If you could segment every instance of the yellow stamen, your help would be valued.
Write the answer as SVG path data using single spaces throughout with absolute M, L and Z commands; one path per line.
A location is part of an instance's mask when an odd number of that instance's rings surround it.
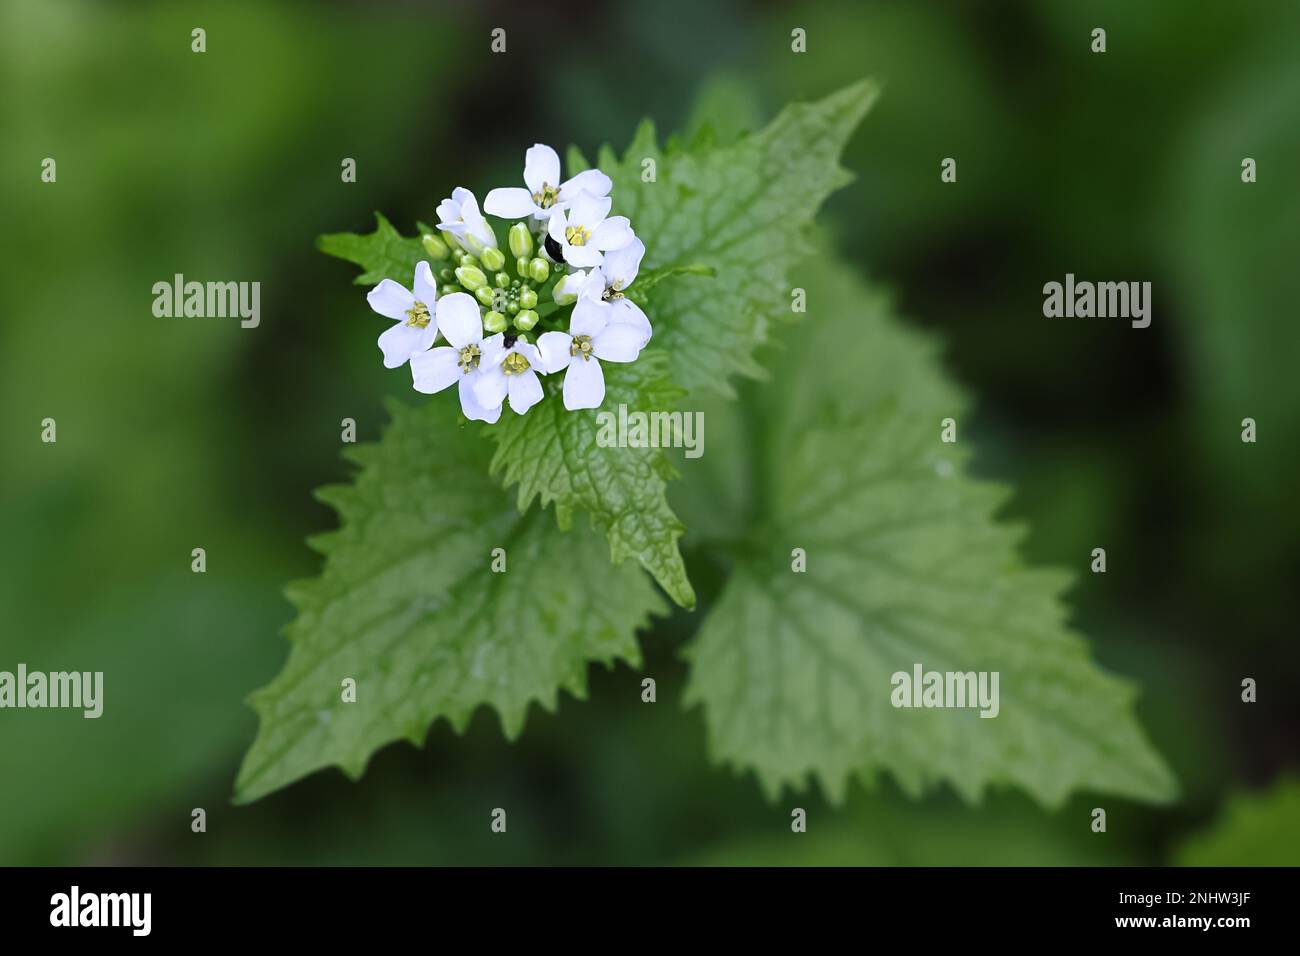
M 422 329 L 427 328 L 430 323 L 430 313 L 428 307 L 423 303 L 417 300 L 411 309 L 406 311 L 407 319 L 405 325 Z

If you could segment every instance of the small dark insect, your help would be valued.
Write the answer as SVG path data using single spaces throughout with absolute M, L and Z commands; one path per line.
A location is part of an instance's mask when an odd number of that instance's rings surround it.
M 517 336 L 513 334 L 507 334 L 503 340 L 504 347 L 508 349 L 514 346 L 517 339 Z
M 547 252 L 555 262 L 562 263 L 565 261 L 563 255 L 561 245 L 548 234 L 546 237 L 544 245 Z

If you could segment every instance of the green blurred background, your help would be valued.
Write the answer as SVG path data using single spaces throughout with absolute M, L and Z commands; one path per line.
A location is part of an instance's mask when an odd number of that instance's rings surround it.
M 609 4 L 6 1 L 0 8 L 0 253 L 7 295 L 0 325 L 0 602 L 0 666 L 106 671 L 106 712 L 98 722 L 60 711 L 0 713 L 0 863 L 740 863 L 999 864 L 1300 862 L 1300 798 L 1259 796 L 1300 765 L 1297 470 L 1300 268 L 1300 5 L 1289 2 L 754 3 L 641 0 Z M 329 770 L 244 809 L 228 803 L 233 776 L 256 725 L 244 701 L 285 659 L 283 583 L 318 570 L 303 538 L 334 523 L 310 490 L 348 476 L 339 455 L 341 418 L 376 438 L 386 394 L 413 399 L 406 376 L 384 371 L 374 341 L 383 324 L 368 312 L 350 267 L 313 251 L 317 233 L 369 227 L 376 208 L 407 230 L 454 187 L 514 183 L 527 144 L 624 145 L 643 114 L 666 132 L 685 126 L 700 94 L 758 101 L 765 116 L 790 99 L 817 97 L 866 74 L 882 80 L 885 92 L 845 157 L 858 180 L 831 200 L 823 218 L 847 256 L 895 291 L 903 313 L 945 338 L 949 371 L 977 398 L 977 468 L 1018 488 L 1009 516 L 1030 522 L 1029 557 L 1085 571 L 1092 547 L 1108 548 L 1109 573 L 1079 575 L 1076 620 L 1104 666 L 1139 681 L 1141 718 L 1184 786 L 1181 803 L 1161 810 L 1085 793 L 1054 814 L 1008 792 L 971 809 L 947 792 L 910 803 L 887 784 L 833 809 L 815 792 L 768 805 L 752 779 L 709 766 L 700 715 L 679 709 L 680 648 L 697 621 L 679 613 L 642 636 L 661 704 L 638 705 L 639 673 L 595 670 L 590 701 L 532 713 L 522 741 L 508 746 L 485 709 L 462 739 L 438 723 L 421 751 L 399 743 L 379 752 L 359 786 Z M 1154 325 L 1042 319 L 1041 284 L 1066 274 L 1154 283 Z M 262 324 L 153 318 L 151 285 L 174 275 L 262 281 Z M 492 806 L 510 808 L 510 840 L 492 838 L 486 822 Z M 791 805 L 809 808 L 809 835 L 790 838 Z M 1089 808 L 1109 808 L 1109 834 L 1089 833 Z M 1258 704 L 1239 702 L 1243 676 L 1260 680 Z M 487 52 L 494 26 L 507 28 L 507 56 Z M 940 183 L 939 161 L 957 158 L 958 184 Z M 1092 27 L 1108 29 L 1108 53 L 1089 52 Z M 1258 444 L 1238 440 L 1244 416 L 1259 421 Z M 208 573 L 190 573 L 191 548 L 207 549 Z M 207 809 L 208 833 L 190 833 L 191 808 Z M 58 444 L 39 442 L 43 418 L 58 420 Z M 1244 156 L 1258 160 L 1259 182 L 1240 183 Z M 808 53 L 789 52 L 794 26 L 808 31 Z M 44 157 L 58 160 L 57 184 L 39 182 Z M 340 182 L 342 158 L 357 159 L 358 182 Z M 190 52 L 192 28 L 207 29 L 207 53 Z

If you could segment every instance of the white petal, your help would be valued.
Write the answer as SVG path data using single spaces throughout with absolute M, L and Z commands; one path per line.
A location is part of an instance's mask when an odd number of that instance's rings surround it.
M 484 208 L 488 214 L 507 219 L 519 219 L 535 215 L 539 211 L 528 190 L 517 187 L 492 189 L 487 195 L 484 202 Z
M 588 244 L 581 246 L 573 246 L 563 243 L 563 254 L 566 262 L 580 268 L 599 266 L 603 259 L 602 252 L 592 244 Z
M 607 217 L 613 201 L 608 197 L 598 197 L 586 192 L 579 192 L 573 201 L 569 211 L 569 222 L 573 224 L 579 224 L 588 228 L 594 228 Z
M 467 419 L 494 423 L 499 420 L 501 409 L 500 403 L 490 407 L 484 406 L 479 402 L 474 392 L 474 386 L 482 373 L 471 373 L 460 377 L 459 395 L 462 412 Z
M 544 144 L 536 144 L 527 150 L 525 159 L 524 180 L 530 191 L 534 193 L 542 191 L 544 185 L 555 187 L 560 186 L 560 161 L 558 155 L 554 149 Z
M 412 352 L 421 352 L 430 348 L 437 339 L 438 329 L 436 322 L 431 321 L 429 325 L 423 329 L 419 329 L 420 333 L 418 343 Z
M 523 341 L 517 341 L 512 350 L 522 355 L 528 361 L 530 366 L 541 370 L 542 374 L 546 374 L 545 370 L 542 366 L 542 358 L 539 350 L 536 345 Z
M 438 303 L 437 316 L 439 329 L 450 344 L 458 349 L 481 342 L 482 338 L 482 322 L 477 301 L 467 293 L 459 292 L 445 296 Z
M 378 344 L 383 354 L 385 368 L 396 368 L 407 362 L 419 344 L 421 329 L 407 325 L 403 322 L 397 322 L 378 337 Z
M 367 302 L 375 312 L 390 319 L 405 319 L 405 313 L 414 305 L 414 298 L 410 291 L 391 279 L 384 279 L 367 294 Z
M 542 334 L 538 340 L 538 346 L 541 356 L 540 366 L 548 373 L 553 373 L 567 367 L 572 357 L 571 352 L 572 339 L 570 335 L 557 331 L 550 331 Z
M 598 407 L 604 401 L 605 391 L 604 377 L 599 361 L 592 359 L 575 361 L 570 364 L 564 380 L 563 393 L 565 409 L 574 410 Z
M 410 361 L 415 389 L 428 395 L 441 391 L 462 376 L 458 367 L 459 352 L 455 348 L 444 346 L 412 355 Z
M 548 233 L 551 238 L 562 245 L 565 243 L 565 231 L 567 224 L 565 213 L 559 209 L 553 209 L 548 222 Z
M 505 356 L 506 349 L 504 345 L 504 333 L 497 333 L 482 341 L 481 346 L 480 367 L 485 368 L 499 365 Z
M 610 309 L 607 314 L 611 324 L 618 323 L 635 327 L 642 337 L 642 345 L 648 342 L 652 335 L 652 328 L 650 322 L 641 308 L 629 299 L 625 298 L 620 298 L 609 303 Z
M 639 239 L 634 237 L 631 242 L 620 248 L 614 249 L 606 254 L 602 268 L 607 286 L 611 285 L 622 291 L 632 284 L 639 272 L 639 266 L 645 253 L 645 244 Z
M 614 362 L 630 362 L 636 359 L 644 343 L 640 330 L 629 324 L 621 323 L 611 323 L 598 335 L 593 338 L 592 343 L 593 352 L 599 359 Z
M 571 336 L 586 335 L 594 337 L 604 330 L 608 320 L 607 307 L 599 300 L 584 295 L 575 306 L 571 317 L 569 332 Z
M 476 380 L 472 383 L 474 398 L 479 404 L 486 408 L 492 408 L 500 405 L 507 395 L 509 386 L 508 377 L 499 365 L 495 364 L 490 367 L 481 367 L 481 371 L 476 375 L 472 377 Z
M 437 291 L 436 282 L 428 262 L 422 261 L 416 266 L 413 287 L 414 299 L 423 303 L 433 312 L 437 297 Z
M 521 374 L 510 377 L 509 386 L 509 392 L 510 406 L 515 413 L 522 415 L 543 398 L 543 388 L 536 374 L 531 369 Z
M 562 202 L 570 202 L 579 194 L 585 191 L 594 196 L 601 197 L 607 196 L 612 188 L 612 181 L 607 175 L 596 168 L 579 173 L 562 184 L 558 198 Z
M 636 237 L 626 216 L 616 216 L 603 220 L 593 231 L 588 243 L 601 250 L 616 250 L 630 244 Z

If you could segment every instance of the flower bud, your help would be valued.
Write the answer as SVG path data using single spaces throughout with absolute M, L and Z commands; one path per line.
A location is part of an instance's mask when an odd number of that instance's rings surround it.
M 467 289 L 475 290 L 487 285 L 487 279 L 481 270 L 473 266 L 461 266 L 456 269 L 454 273 L 459 283 Z
M 569 291 L 569 287 L 575 285 L 573 275 L 566 275 L 557 282 L 552 291 L 553 300 L 559 305 L 564 306 L 569 305 L 577 301 L 578 295 L 577 291 Z
M 436 275 L 445 283 L 451 283 L 454 279 L 454 271 L 449 267 L 444 267 Z
M 519 276 L 526 279 L 529 274 L 529 265 L 532 259 L 528 256 L 522 256 L 517 258 L 516 263 L 516 270 Z
M 474 290 L 475 297 L 482 305 L 490 307 L 494 304 L 495 298 L 493 290 L 486 286 L 481 286 Z
M 518 222 L 510 228 L 508 237 L 510 251 L 517 258 L 530 258 L 534 247 L 532 235 L 526 223 Z
M 484 250 L 481 255 L 481 260 L 484 267 L 490 271 L 499 271 L 504 265 L 506 260 L 504 255 L 498 248 L 492 247 Z
M 488 333 L 493 334 L 505 331 L 508 325 L 508 320 L 502 313 L 495 311 L 489 311 L 485 315 L 483 320 L 485 329 Z
M 517 314 L 520 310 L 520 305 L 516 302 L 510 302 L 507 306 L 507 312 L 512 315 Z
M 519 311 L 514 320 L 515 326 L 524 331 L 531 330 L 537 323 L 540 317 L 536 311 L 529 309 Z
M 528 269 L 529 276 L 535 281 L 539 283 L 544 283 L 548 279 L 550 272 L 550 267 L 546 260 L 539 258 L 533 258 L 529 264 Z
M 494 278 L 494 283 L 496 288 L 503 290 L 509 289 L 510 285 L 510 278 L 507 272 L 501 271 L 503 272 L 498 272 Z
M 519 292 L 518 301 L 521 307 L 525 309 L 532 309 L 536 306 L 538 299 L 536 291 L 532 287 Z
M 486 243 L 477 236 L 467 231 L 462 239 L 462 243 L 469 252 L 474 255 L 480 257 L 490 248 L 496 248 L 496 241 L 495 236 L 489 228 L 490 238 L 490 242 Z
M 431 233 L 422 236 L 421 241 L 424 248 L 429 255 L 436 260 L 442 260 L 447 259 L 450 254 L 450 249 L 443 239 Z

